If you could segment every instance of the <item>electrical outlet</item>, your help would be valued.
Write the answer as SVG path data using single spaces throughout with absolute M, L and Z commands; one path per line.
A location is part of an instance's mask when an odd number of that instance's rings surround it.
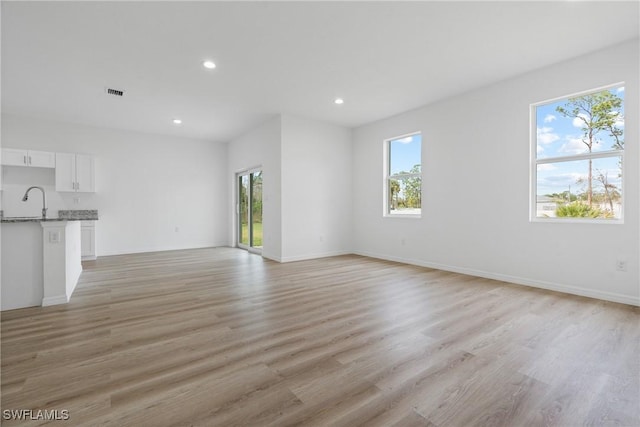
M 627 271 L 627 261 L 622 259 L 618 259 L 617 261 L 616 259 L 616 270 L 619 271 L 623 272 Z
M 60 232 L 58 231 L 50 231 L 49 234 L 49 243 L 56 244 L 60 243 Z

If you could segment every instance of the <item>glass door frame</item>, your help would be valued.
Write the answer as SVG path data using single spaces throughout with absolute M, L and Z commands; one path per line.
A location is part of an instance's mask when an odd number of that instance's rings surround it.
M 262 254 L 262 246 L 258 247 L 253 247 L 253 202 L 253 175 L 258 172 L 263 172 L 261 166 L 252 168 L 235 173 L 235 179 L 236 211 L 236 228 L 235 232 L 236 238 L 236 246 L 247 251 L 258 254 Z M 242 243 L 242 220 L 241 216 L 242 212 L 241 207 L 241 191 L 242 187 L 241 180 L 245 176 L 249 176 L 249 181 L 247 198 L 248 202 L 247 217 L 247 231 L 249 234 L 248 244 Z

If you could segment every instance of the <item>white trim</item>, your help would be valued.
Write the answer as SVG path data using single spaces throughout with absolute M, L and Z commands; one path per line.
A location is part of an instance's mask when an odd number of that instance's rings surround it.
M 240 169 L 235 171 L 235 173 L 236 177 L 240 175 L 244 175 L 258 171 L 261 171 L 262 169 L 262 165 L 258 165 L 253 167 Z
M 350 251 L 331 251 L 333 252 L 328 252 L 312 254 L 296 256 L 287 257 L 283 257 L 276 261 L 281 263 L 285 263 L 292 262 L 309 260 L 323 258 L 354 254 Z
M 282 263 L 282 259 L 278 256 L 274 256 L 262 254 L 263 255 L 261 255 L 263 259 L 266 259 L 280 263 Z
M 552 163 L 558 163 L 576 161 L 594 159 L 614 157 L 624 157 L 624 150 L 607 150 L 605 151 L 599 151 L 590 153 L 586 153 L 571 155 L 556 157 L 550 157 L 546 158 L 536 159 L 536 165 Z
M 555 223 L 588 224 L 616 224 L 614 225 L 624 224 L 624 220 L 621 218 L 617 219 L 593 218 L 593 219 L 577 217 L 539 217 L 537 216 L 531 219 L 531 223 Z M 623 208 L 624 211 L 624 205 Z
M 640 306 L 640 297 L 582 288 L 576 286 L 543 281 L 473 269 L 417 260 L 377 254 L 365 251 L 355 251 L 353 254 L 374 258 L 414 265 L 473 276 L 502 281 L 518 285 L 533 287 L 602 300 L 631 305 Z
M 257 172 L 264 173 L 262 165 L 259 165 L 254 167 L 235 172 L 234 177 L 234 203 L 235 207 L 233 216 L 234 240 L 235 247 L 248 251 L 252 253 L 262 255 L 262 247 L 257 248 L 244 244 L 239 241 L 240 237 L 241 220 L 240 219 L 240 191 L 239 178 L 243 176 L 247 176 L 251 177 L 251 175 Z M 248 218 L 251 219 L 252 215 L 251 209 L 249 209 Z M 249 189 L 249 199 L 251 196 L 251 189 Z M 249 204 L 251 207 L 251 200 L 249 200 Z M 264 201 L 264 192 L 263 194 L 263 203 Z
M 70 298 L 67 297 L 65 293 L 61 295 L 53 296 L 43 298 L 42 302 L 42 306 L 50 306 L 54 305 L 65 304 L 69 302 Z
M 170 247 L 166 246 L 160 247 L 144 247 L 132 248 L 115 251 L 100 251 L 100 258 L 107 256 L 113 256 L 133 254 L 146 253 L 161 252 L 181 250 L 198 249 L 212 248 L 221 247 L 230 247 L 227 241 L 220 243 L 216 243 L 198 246 L 190 246 Z
M 402 214 L 388 213 L 384 215 L 384 218 L 393 218 L 412 219 L 417 220 L 422 218 L 421 213 L 419 214 Z
M 615 88 L 622 86 L 626 86 L 624 80 L 616 83 L 606 85 L 574 93 L 567 94 L 530 104 L 533 107 L 538 107 L 536 106 L 552 103 L 561 100 L 569 98 L 573 98 L 598 92 Z

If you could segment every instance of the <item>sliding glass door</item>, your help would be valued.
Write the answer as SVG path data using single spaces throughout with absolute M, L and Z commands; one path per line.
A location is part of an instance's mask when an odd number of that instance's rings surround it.
M 253 170 L 239 174 L 237 175 L 238 190 L 238 218 L 237 243 L 239 247 L 260 253 L 263 244 L 262 203 L 262 170 Z

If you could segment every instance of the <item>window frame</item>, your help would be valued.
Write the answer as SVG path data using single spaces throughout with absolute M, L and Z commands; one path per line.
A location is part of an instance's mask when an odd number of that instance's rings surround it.
M 391 164 L 391 142 L 397 140 L 418 135 L 422 135 L 422 131 L 416 131 L 385 139 L 383 142 L 383 218 L 395 218 L 418 219 L 422 218 L 422 194 L 423 188 L 422 184 L 423 180 L 422 155 L 422 140 L 420 143 L 420 173 L 390 174 Z M 420 213 L 391 213 L 389 198 L 389 192 L 390 180 L 399 178 L 402 179 L 412 178 L 413 177 L 420 177 L 420 198 L 421 202 Z
M 619 87 L 625 87 L 625 81 L 607 85 L 549 99 L 530 104 L 530 198 L 529 221 L 537 223 L 569 223 L 592 224 L 624 224 L 624 213 L 626 208 L 625 197 L 626 180 L 625 149 L 617 150 L 613 149 L 588 153 L 571 154 L 564 156 L 549 157 L 538 159 L 537 148 L 538 137 L 537 132 L 537 107 L 559 101 L 591 94 Z M 619 218 L 589 218 L 567 217 L 562 218 L 554 217 L 537 217 L 537 171 L 539 165 L 594 159 L 621 157 L 622 181 L 621 210 Z

